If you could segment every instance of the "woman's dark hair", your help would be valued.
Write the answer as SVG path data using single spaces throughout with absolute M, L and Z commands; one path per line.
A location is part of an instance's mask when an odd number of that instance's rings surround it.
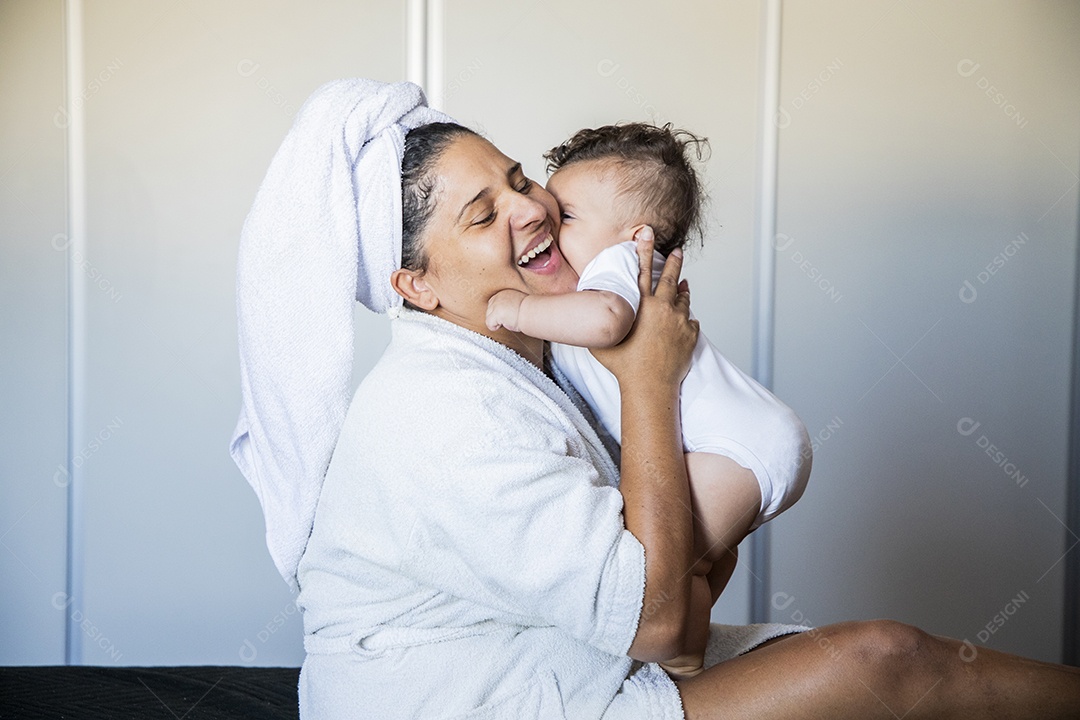
M 406 134 L 401 172 L 402 200 L 402 241 L 401 268 L 426 272 L 428 259 L 421 242 L 421 236 L 435 209 L 434 193 L 437 179 L 432 172 L 443 152 L 455 138 L 465 135 L 477 135 L 471 130 L 458 124 L 438 122 L 419 126 Z
M 673 127 L 670 122 L 661 127 L 646 123 L 628 123 L 581 130 L 568 140 L 545 154 L 549 173 L 573 163 L 594 160 L 612 161 L 623 172 L 622 190 L 633 198 L 636 204 L 650 216 L 656 238 L 656 250 L 667 256 L 673 249 L 683 247 L 693 233 L 703 238 L 702 225 L 703 188 L 687 151 L 689 147 L 698 161 L 702 161 L 709 147 L 707 139 Z

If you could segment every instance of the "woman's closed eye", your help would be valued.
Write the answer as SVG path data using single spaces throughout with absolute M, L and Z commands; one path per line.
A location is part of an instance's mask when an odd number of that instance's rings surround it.
M 534 182 L 527 178 L 523 178 L 523 180 L 514 188 L 516 192 L 523 194 L 529 194 L 534 187 Z M 497 215 L 497 211 L 494 207 L 490 213 L 483 217 L 478 219 L 471 224 L 475 226 L 481 226 L 489 224 L 494 221 Z
M 477 220 L 472 223 L 473 226 L 481 226 L 489 224 L 494 221 L 498 212 L 493 208 L 490 213 L 483 217 Z

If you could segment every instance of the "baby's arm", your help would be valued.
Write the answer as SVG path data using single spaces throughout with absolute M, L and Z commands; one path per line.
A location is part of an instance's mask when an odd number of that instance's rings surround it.
M 502 290 L 489 299 L 486 320 L 489 330 L 496 330 L 501 327 L 539 339 L 571 345 L 593 348 L 612 347 L 622 341 L 634 323 L 636 310 L 623 298 L 616 293 L 604 290 L 590 290 L 554 295 L 531 295 L 515 290 Z

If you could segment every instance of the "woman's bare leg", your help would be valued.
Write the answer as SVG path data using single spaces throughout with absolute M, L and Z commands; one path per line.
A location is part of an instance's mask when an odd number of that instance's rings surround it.
M 1038 662 L 936 636 L 901 623 L 881 620 L 837 624 L 771 641 L 761 648 L 710 668 L 695 677 L 677 681 L 687 720 L 725 719 L 784 720 L 827 718 L 834 720 L 987 718 L 991 719 L 1026 718 L 1048 720 L 1080 717 L 1080 669 Z

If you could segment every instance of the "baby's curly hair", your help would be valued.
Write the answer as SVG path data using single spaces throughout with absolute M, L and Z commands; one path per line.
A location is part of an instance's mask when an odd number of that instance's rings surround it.
M 703 214 L 704 194 L 700 179 L 692 164 L 690 152 L 698 162 L 705 160 L 709 147 L 707 139 L 681 129 L 674 129 L 671 122 L 661 126 L 645 123 L 626 123 L 581 130 L 568 140 L 544 154 L 549 174 L 572 163 L 595 160 L 612 161 L 622 172 L 621 190 L 633 199 L 638 210 L 648 217 L 656 237 L 656 249 L 666 257 L 673 249 L 684 247 L 691 236 L 696 235 L 703 240 Z

